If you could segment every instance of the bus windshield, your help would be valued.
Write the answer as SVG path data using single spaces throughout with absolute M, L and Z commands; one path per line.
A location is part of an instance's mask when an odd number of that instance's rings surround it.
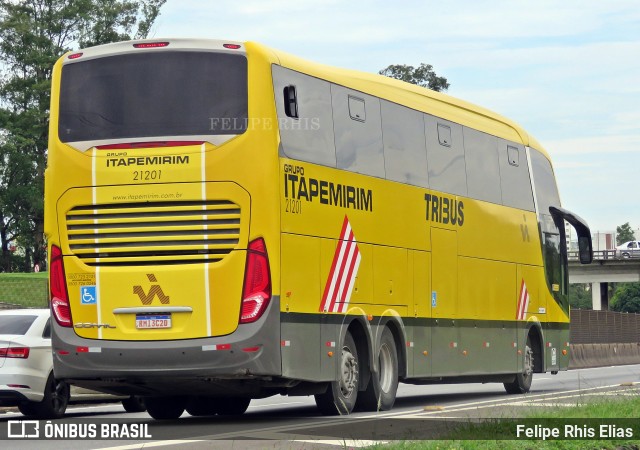
M 130 53 L 65 64 L 62 69 L 60 103 L 59 137 L 62 142 L 74 142 L 149 137 L 174 136 L 230 135 L 243 133 L 246 129 L 247 115 L 247 61 L 244 55 L 209 52 L 177 51 Z

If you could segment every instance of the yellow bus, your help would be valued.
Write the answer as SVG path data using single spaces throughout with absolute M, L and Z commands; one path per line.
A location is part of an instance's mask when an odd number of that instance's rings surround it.
M 187 411 L 190 415 L 243 414 L 252 399 L 276 395 L 312 395 L 324 415 L 393 408 L 398 382 L 417 384 L 473 382 L 502 382 L 510 394 L 529 391 L 533 373 L 565 371 L 569 360 L 569 317 L 565 220 L 576 228 L 582 263 L 591 262 L 590 230 L 583 220 L 561 207 L 552 165 L 542 146 L 512 121 L 461 100 L 385 77 L 311 63 L 252 42 L 170 39 L 123 42 L 85 49 L 65 55 L 54 66 L 45 207 L 50 264 L 50 281 L 55 375 L 69 383 L 110 393 L 142 395 L 152 418 L 173 419 Z

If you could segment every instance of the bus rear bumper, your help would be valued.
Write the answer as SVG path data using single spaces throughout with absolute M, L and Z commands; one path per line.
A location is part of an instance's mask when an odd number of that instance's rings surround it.
M 230 388 L 239 383 L 251 382 L 258 385 L 281 375 L 279 297 L 273 297 L 264 315 L 256 323 L 239 325 L 235 332 L 226 336 L 198 339 L 167 341 L 114 341 L 85 339 L 78 336 L 72 328 L 53 327 L 52 347 L 55 377 L 79 386 L 117 394 L 143 394 L 155 395 L 169 392 L 173 395 L 183 394 L 205 393 Z

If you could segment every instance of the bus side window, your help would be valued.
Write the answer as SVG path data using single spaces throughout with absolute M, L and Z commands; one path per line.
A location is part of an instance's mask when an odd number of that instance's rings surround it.
M 384 178 L 385 174 L 380 103 L 380 99 L 372 96 L 337 85 L 331 84 L 331 94 L 337 165 L 338 168 L 358 173 Z
M 334 138 L 330 83 L 274 64 L 272 67 L 275 104 L 278 117 L 278 125 L 281 142 L 280 151 L 281 156 L 331 167 L 336 167 L 335 142 Z M 282 94 L 282 100 L 278 100 Z
M 387 179 L 423 187 L 429 187 L 428 180 L 426 146 L 424 135 L 424 124 L 422 113 L 385 100 L 381 100 L 381 107 L 383 134 L 385 171 Z
M 503 204 L 507 206 L 531 211 L 535 210 L 531 183 L 528 165 L 523 163 L 521 159 L 525 152 L 524 146 L 504 139 L 499 139 L 499 152 L 501 183 L 502 197 Z
M 462 125 L 430 115 L 423 114 L 427 153 L 429 185 L 433 189 L 456 195 L 468 196 L 466 173 L 465 152 L 463 144 L 463 136 Z
M 498 147 L 498 138 L 489 134 L 464 126 L 463 130 L 465 153 L 465 158 L 467 170 L 467 180 L 469 196 L 472 198 L 497 204 L 502 204 L 502 199 Z

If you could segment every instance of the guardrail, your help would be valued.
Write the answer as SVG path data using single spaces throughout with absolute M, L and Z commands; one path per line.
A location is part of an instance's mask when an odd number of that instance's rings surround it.
M 640 364 L 640 314 L 589 310 L 572 309 L 570 319 L 570 343 L 571 343 L 569 368 L 577 369 L 588 367 L 600 367 L 610 365 Z
M 593 252 L 593 260 L 608 260 L 621 259 L 616 256 L 616 250 L 598 250 Z M 568 251 L 567 253 L 569 261 L 575 261 L 579 260 L 579 255 L 578 251 Z

